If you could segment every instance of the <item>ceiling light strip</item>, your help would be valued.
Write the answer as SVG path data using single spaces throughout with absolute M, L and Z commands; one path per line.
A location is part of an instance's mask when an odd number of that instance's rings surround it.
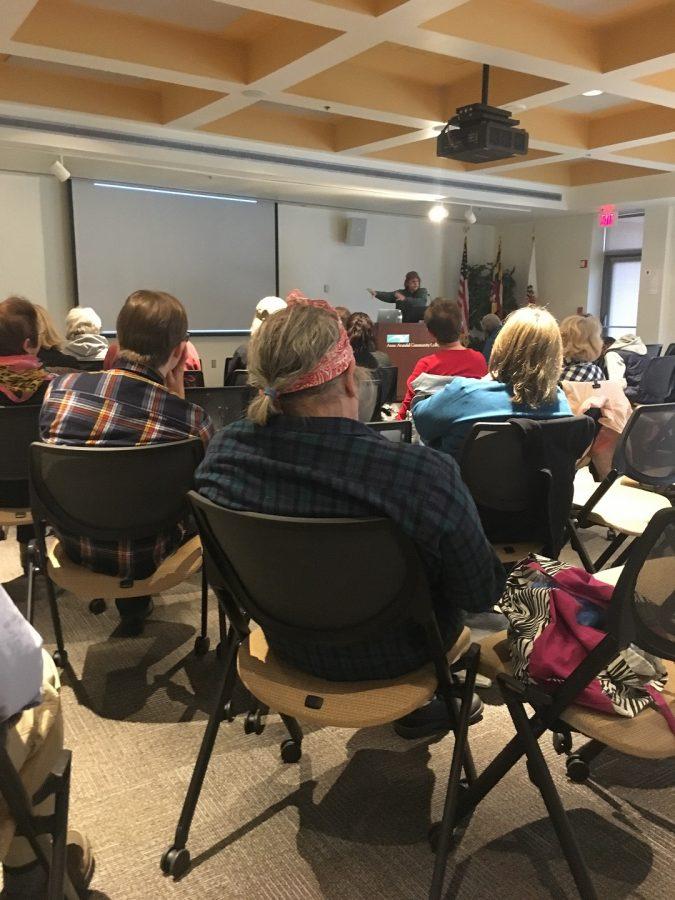
M 562 202 L 562 194 L 558 192 L 514 187 L 480 182 L 470 182 L 442 177 L 436 177 L 356 165 L 339 164 L 295 157 L 286 157 L 276 154 L 236 149 L 129 134 L 87 127 L 0 116 L 0 126 L 32 131 L 44 131 L 65 135 L 164 149 L 201 153 L 236 160 L 246 160 L 335 173 L 398 181 L 431 186 L 496 194 L 500 195 Z

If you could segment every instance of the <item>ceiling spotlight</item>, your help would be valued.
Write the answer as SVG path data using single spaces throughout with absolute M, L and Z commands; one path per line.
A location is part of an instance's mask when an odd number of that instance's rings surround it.
M 67 182 L 71 177 L 70 171 L 66 168 L 61 160 L 56 160 L 50 167 L 50 171 L 61 183 Z
M 597 89 L 590 89 L 592 90 L 585 91 L 581 94 L 584 96 L 589 97 L 593 97 L 601 95 L 605 92 L 604 91 Z
M 472 207 L 468 207 L 464 214 L 464 219 L 468 225 L 472 225 L 476 223 L 477 219 Z
M 440 223 L 447 219 L 449 215 L 447 208 L 441 204 L 435 204 L 429 209 L 428 216 L 431 221 L 435 223 Z

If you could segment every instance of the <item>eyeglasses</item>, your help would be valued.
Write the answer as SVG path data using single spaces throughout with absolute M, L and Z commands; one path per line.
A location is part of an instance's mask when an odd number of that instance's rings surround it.
M 191 334 L 188 332 L 186 332 L 185 337 L 184 335 L 183 341 L 189 341 L 191 337 Z

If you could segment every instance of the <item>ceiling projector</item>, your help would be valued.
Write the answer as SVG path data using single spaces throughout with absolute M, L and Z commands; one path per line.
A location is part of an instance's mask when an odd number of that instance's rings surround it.
M 508 111 L 487 104 L 488 90 L 489 66 L 483 66 L 483 89 L 481 102 L 459 107 L 456 112 L 437 137 L 437 156 L 475 164 L 490 162 L 526 154 L 528 150 L 528 132 L 518 127 L 519 121 L 512 118 Z

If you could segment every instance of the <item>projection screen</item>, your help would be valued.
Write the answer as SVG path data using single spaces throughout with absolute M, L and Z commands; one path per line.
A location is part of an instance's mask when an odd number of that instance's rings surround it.
M 275 206 L 273 202 L 170 189 L 72 179 L 72 196 L 75 256 L 79 305 L 93 307 L 101 316 L 105 331 L 114 331 L 117 314 L 125 298 L 137 288 L 164 290 L 178 297 L 186 307 L 191 333 L 209 333 L 248 330 L 256 302 L 264 296 L 277 294 L 277 278 Z

